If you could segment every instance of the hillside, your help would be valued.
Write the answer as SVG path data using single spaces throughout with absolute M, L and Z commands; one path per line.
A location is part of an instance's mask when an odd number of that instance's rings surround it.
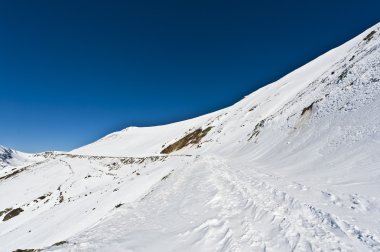
M 321 56 L 277 81 L 254 92 L 228 108 L 190 120 L 161 126 L 144 128 L 130 127 L 68 153 L 42 153 L 29 156 L 28 162 L 11 164 L 13 153 L 3 148 L 0 155 L 3 167 L 0 171 L 0 251 L 6 252 L 18 249 L 41 249 L 45 251 L 335 251 L 380 251 L 380 24 L 377 24 L 353 39 Z

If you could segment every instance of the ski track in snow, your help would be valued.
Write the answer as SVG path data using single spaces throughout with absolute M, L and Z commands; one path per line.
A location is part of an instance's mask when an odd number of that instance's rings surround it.
M 70 248 L 74 251 L 103 251 L 107 250 L 122 251 L 129 247 L 133 251 L 155 251 L 159 248 L 166 251 L 177 251 L 185 247 L 190 251 L 346 251 L 365 250 L 380 251 L 379 239 L 375 235 L 315 206 L 290 194 L 309 194 L 311 189 L 299 184 L 266 174 L 259 173 L 249 167 L 232 168 L 226 161 L 214 156 L 200 158 L 177 171 L 161 185 L 140 201 L 123 207 L 119 211 L 117 216 L 111 216 L 102 223 L 79 235 L 79 237 L 71 241 L 74 245 Z M 327 205 L 331 199 L 323 197 L 325 193 L 320 192 L 320 200 L 324 200 Z M 283 188 L 291 188 L 291 193 L 287 193 Z M 104 233 L 112 233 L 112 236 L 104 237 Z M 278 184 L 283 186 L 280 190 Z

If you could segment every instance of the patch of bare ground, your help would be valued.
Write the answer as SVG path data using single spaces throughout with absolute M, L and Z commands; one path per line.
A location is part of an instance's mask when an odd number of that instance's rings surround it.
M 303 109 L 301 113 L 301 116 L 303 116 L 306 112 L 311 111 L 312 111 L 313 106 L 315 102 L 312 103 L 308 106 L 304 108 Z
M 375 30 L 372 31 L 362 40 L 366 41 L 370 41 L 373 37 L 376 32 Z
M 14 209 L 10 211 L 4 216 L 3 221 L 6 221 L 18 215 L 22 212 L 25 211 L 21 208 L 18 208 Z
M 201 128 L 200 128 L 188 134 L 180 139 L 174 143 L 168 146 L 161 151 L 161 154 L 169 154 L 173 152 L 177 151 L 189 145 L 191 145 L 198 144 L 207 134 L 212 128 L 213 127 L 208 127 L 202 130 Z
M 12 251 L 14 252 L 39 252 L 42 250 L 36 249 L 18 249 L 16 250 Z
M 66 241 L 61 241 L 59 242 L 55 243 L 51 246 L 59 246 L 69 243 Z
M 5 214 L 12 210 L 12 208 L 7 208 L 2 211 L 0 211 L 0 217 L 4 214 Z
M 18 174 L 19 173 L 20 173 L 25 170 L 26 170 L 26 168 L 22 168 L 22 169 L 17 170 L 9 174 L 2 177 L 0 177 L 0 180 L 5 180 Z
M 18 249 L 16 250 L 12 251 L 14 252 L 40 252 L 43 250 L 39 249 Z M 50 246 L 54 247 L 55 246 L 59 246 L 64 245 L 70 243 L 67 241 L 59 241 L 61 242 L 57 242 Z
M 257 137 L 259 135 L 260 131 L 260 129 L 264 127 L 265 122 L 265 118 L 264 120 L 262 120 L 257 124 L 256 125 L 253 131 L 248 139 L 248 141 L 249 141 L 255 137 Z

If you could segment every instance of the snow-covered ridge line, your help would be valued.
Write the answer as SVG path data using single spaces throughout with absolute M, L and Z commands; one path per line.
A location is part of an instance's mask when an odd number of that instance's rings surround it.
M 276 113 L 280 113 L 281 109 L 290 104 L 306 90 L 308 86 L 330 73 L 331 69 L 341 67 L 340 62 L 348 57 L 354 56 L 360 48 L 366 47 L 375 41 L 378 45 L 379 24 L 377 24 L 351 40 L 336 48 L 331 50 L 307 64 L 276 81 L 254 92 L 235 104 L 227 108 L 196 118 L 167 125 L 151 127 L 130 127 L 118 132 L 112 133 L 93 143 L 72 151 L 71 153 L 76 154 L 120 156 L 126 155 L 135 156 L 157 155 L 163 150 L 162 146 L 167 145 L 185 136 L 189 132 L 201 128 L 213 125 L 208 122 L 218 122 L 220 118 L 228 118 L 232 111 L 237 111 L 245 109 L 258 108 L 250 116 L 256 122 L 255 125 L 263 120 L 274 117 Z M 370 40 L 365 38 L 373 31 L 377 31 L 372 35 Z M 310 101 L 309 105 L 314 101 Z
M 59 157 L 78 158 L 84 158 L 98 160 L 109 158 L 124 159 L 130 159 L 128 158 L 137 159 L 144 159 L 148 158 L 155 159 L 165 158 L 169 157 L 168 155 L 163 155 L 165 154 L 160 155 L 150 156 L 112 156 L 92 155 L 83 155 L 79 154 L 63 153 L 43 153 L 45 154 L 41 154 L 46 158 L 48 158 L 55 157 L 53 158 Z M 171 157 L 191 157 L 194 155 L 186 154 L 182 154 L 184 155 L 178 154 L 179 155 L 174 154 L 170 156 Z

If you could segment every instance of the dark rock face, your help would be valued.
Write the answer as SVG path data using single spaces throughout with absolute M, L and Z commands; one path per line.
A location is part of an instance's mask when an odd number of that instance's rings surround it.
M 370 41 L 373 37 L 376 32 L 375 30 L 373 31 L 372 31 L 362 40 L 366 41 Z
M 4 217 L 3 221 L 6 221 L 18 215 L 22 212 L 25 211 L 21 208 L 18 208 L 14 209 L 7 213 Z

